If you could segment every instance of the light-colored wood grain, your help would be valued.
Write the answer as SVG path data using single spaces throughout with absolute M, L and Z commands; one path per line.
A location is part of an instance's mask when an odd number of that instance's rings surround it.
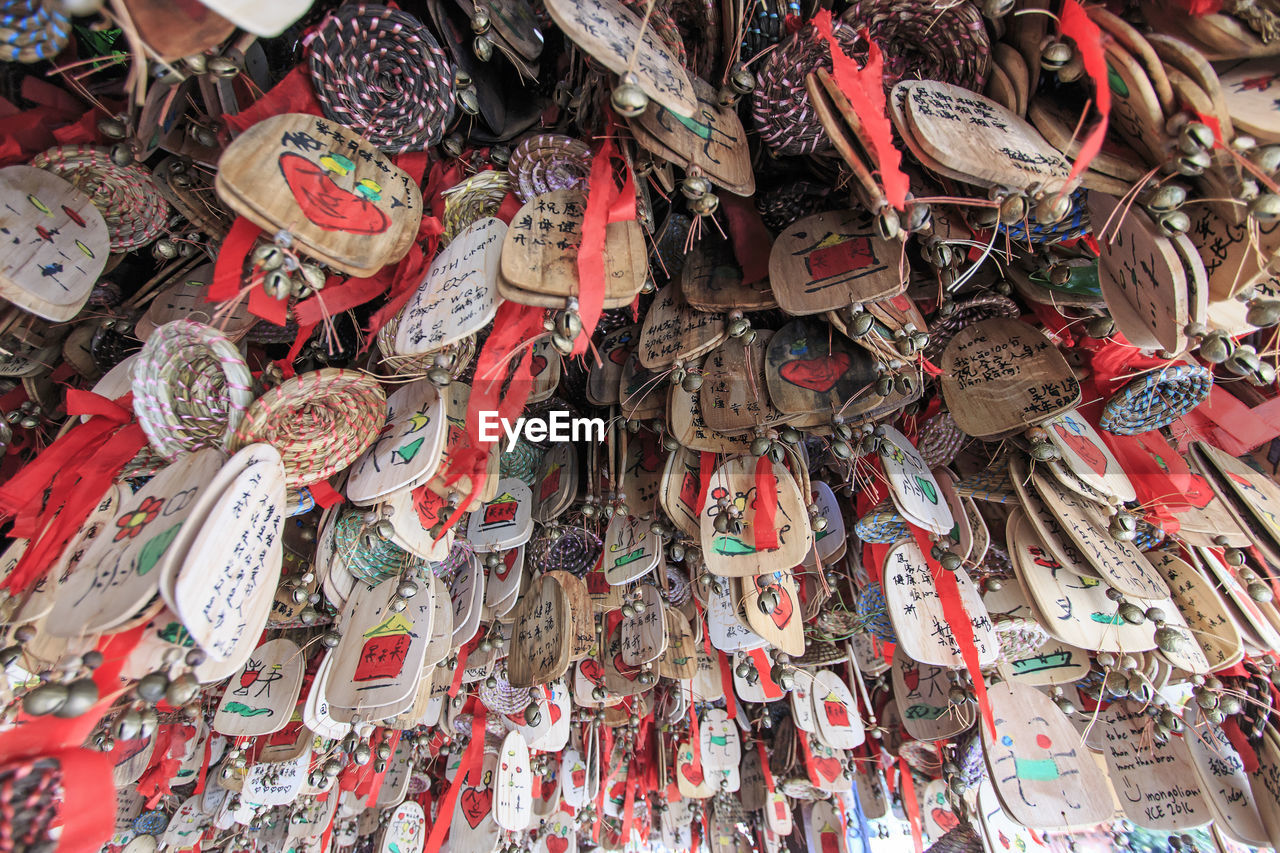
M 1019 656 L 1006 655 L 1010 668 L 1010 674 L 1013 679 L 1033 686 L 1068 684 L 1082 679 L 1091 670 L 1091 659 L 1088 652 L 1051 636 L 1037 649 Z M 994 621 L 998 614 L 1031 619 L 1041 626 L 1046 624 L 1046 618 L 1028 595 L 1017 571 L 1014 578 L 1003 584 L 1000 590 L 986 590 L 982 599 Z
M 1109 122 L 1117 135 L 1145 156 L 1146 162 L 1161 162 L 1172 152 L 1173 144 L 1164 130 L 1163 111 L 1156 93 L 1144 69 L 1130 53 L 1116 41 L 1110 40 L 1104 45 L 1112 100 Z
M 810 692 L 817 737 L 831 749 L 844 750 L 854 749 L 862 744 L 866 737 L 862 722 L 858 713 L 858 705 L 848 685 L 832 670 L 821 670 L 816 675 Z
M 734 578 L 733 582 L 741 592 L 740 598 L 745 620 L 748 626 L 772 646 L 790 655 L 799 656 L 804 653 L 805 645 L 801 607 L 793 570 L 780 570 L 749 577 Z M 765 612 L 759 595 L 767 589 L 777 595 L 778 603 L 772 611 Z
M 1136 626 L 1126 622 L 1118 615 L 1116 604 L 1108 599 L 1101 581 L 1076 575 L 1066 571 L 1050 553 L 1024 516 L 1010 515 L 1010 556 L 1022 584 L 1044 618 L 1042 624 L 1050 635 L 1067 644 L 1092 651 L 1129 652 L 1147 651 L 1154 648 L 1153 627 L 1148 623 Z
M 1139 63 L 1163 112 L 1170 114 L 1177 110 L 1174 95 L 1163 64 L 1151 45 L 1142 33 L 1122 18 L 1103 7 L 1092 7 L 1086 10 L 1090 19 L 1112 38 Z
M 880 402 L 872 387 L 878 375 L 878 362 L 872 354 L 827 325 L 811 319 L 797 319 L 784 326 L 773 335 L 766 350 L 766 378 L 771 402 L 780 412 L 798 415 L 841 412 L 847 419 L 863 413 Z
M 744 311 L 758 311 L 777 307 L 768 278 L 761 279 L 751 284 L 746 284 L 743 271 L 736 258 L 732 244 L 713 233 L 703 236 L 686 259 L 681 275 L 681 291 L 690 307 L 702 312 L 726 312 L 736 309 Z
M 719 105 L 716 89 L 699 77 L 691 77 L 692 88 L 697 101 L 697 110 L 688 118 L 668 110 L 658 102 L 651 102 L 648 108 L 639 118 L 627 121 L 641 146 L 673 162 L 687 171 L 691 168 L 699 170 L 714 182 L 737 195 L 748 197 L 755 194 L 755 179 L 744 129 L 735 109 Z M 669 151 L 675 158 L 665 156 Z
M 882 573 L 887 610 L 898 636 L 899 647 L 914 660 L 948 668 L 962 668 L 964 661 L 959 644 L 949 624 L 930 569 L 919 545 L 912 538 L 893 545 L 886 555 Z M 976 589 L 962 568 L 953 573 L 963 606 L 970 619 L 979 661 L 984 665 L 994 663 L 999 654 L 999 646 L 988 614 Z
M 25 165 L 13 165 L 0 170 L 0 243 L 5 249 L 0 268 L 0 296 L 22 309 L 56 323 L 68 320 L 80 312 L 105 266 L 111 247 L 105 220 L 90 198 L 64 179 L 48 171 Z
M 777 506 L 773 524 L 777 535 L 777 547 L 761 551 L 755 547 L 760 497 L 756 489 L 756 459 L 736 456 L 717 469 L 709 484 L 706 504 L 700 517 L 700 539 L 707 568 L 712 573 L 727 577 L 749 577 L 769 571 L 778 565 L 793 566 L 800 564 L 812 543 L 812 533 L 801 493 L 787 468 L 771 462 L 777 493 Z M 713 519 L 718 512 L 717 503 L 723 497 L 741 513 L 742 531 L 740 535 L 716 532 Z
M 790 315 L 814 314 L 893 296 L 901 292 L 905 285 L 898 272 L 900 244 L 880 238 L 866 214 L 859 210 L 825 212 L 805 217 L 793 223 L 777 237 L 770 254 L 770 281 L 780 307 Z
M 1162 575 L 1170 588 L 1172 600 L 1187 623 L 1193 637 L 1200 647 L 1212 670 L 1216 670 L 1235 665 L 1243 656 L 1240 632 L 1225 604 L 1210 582 L 1195 567 L 1168 551 L 1155 551 L 1150 554 L 1152 564 Z
M 645 316 L 637 349 L 641 365 L 650 370 L 659 370 L 670 366 L 678 361 L 693 359 L 710 351 L 725 339 L 725 324 L 723 315 L 696 311 L 685 299 L 678 285 L 672 282 L 659 291 Z
M 468 520 L 467 538 L 478 552 L 498 551 L 513 548 L 526 542 L 532 533 L 532 494 L 528 485 L 513 476 L 499 480 L 496 496 L 473 512 Z
M 1062 453 L 1062 461 L 1079 477 L 1095 489 L 1126 503 L 1137 498 L 1133 485 L 1115 457 L 1090 422 L 1077 411 L 1073 410 L 1062 414 L 1043 424 L 1049 435 L 1050 441 Z
M 639 586 L 639 600 L 644 606 L 643 611 L 624 618 L 621 624 L 622 661 L 631 666 L 639 666 L 656 660 L 665 652 L 667 642 L 665 609 L 661 593 L 653 584 L 645 583 Z
M 969 176 L 968 182 L 981 185 L 1026 188 L 1038 183 L 1048 192 L 1056 192 L 1075 183 L 1067 181 L 1071 165 L 1029 123 L 987 98 L 959 87 L 935 81 L 904 81 L 897 85 L 906 92 L 905 114 L 915 140 L 934 159 L 948 168 Z
M 1280 485 L 1227 453 L 1205 442 L 1194 442 L 1189 459 L 1197 471 L 1204 477 L 1235 520 L 1271 561 L 1280 563 Z
M 387 157 L 360 136 L 320 116 L 296 113 L 275 116 L 256 123 L 227 147 L 219 161 L 215 186 L 219 199 L 271 235 L 282 230 L 291 234 L 298 249 L 342 271 L 358 277 L 370 276 L 386 264 L 397 262 L 406 254 L 417 232 L 422 213 L 421 192 L 407 174 L 390 163 Z
M 753 435 L 749 433 L 726 434 L 710 428 L 703 418 L 700 392 L 688 392 L 679 382 L 668 385 L 667 400 L 667 432 L 684 448 L 690 451 L 724 454 L 748 454 Z
M 703 383 L 699 392 L 703 420 L 710 429 L 726 434 L 737 434 L 753 430 L 758 426 L 767 427 L 786 423 L 791 417 L 782 414 L 770 403 L 766 377 L 765 352 L 773 333 L 769 330 L 759 330 L 751 343 L 744 343 L 741 338 L 729 338 L 709 353 L 703 364 Z
M 500 749 L 494 791 L 493 805 L 494 817 L 499 826 L 509 831 L 521 831 L 527 829 L 532 818 L 532 776 L 529 763 L 529 747 L 520 732 L 512 731 L 507 734 Z
M 397 389 L 387 397 L 387 420 L 378 437 L 350 467 L 345 490 L 347 497 L 355 503 L 364 505 L 409 485 L 431 479 L 439 465 L 445 441 L 445 426 L 444 405 L 436 386 L 428 380 L 420 379 Z
M 700 457 L 698 453 L 682 446 L 667 455 L 658 499 L 663 512 L 682 533 L 691 537 L 699 537 L 699 508 L 697 504 L 700 480 Z
M 1062 713 L 1046 694 L 1013 681 L 988 686 L 987 692 L 996 726 L 994 737 L 988 726 L 980 727 L 989 775 L 1004 811 L 1018 823 L 1039 829 L 1083 827 L 1108 819 L 1112 813 L 1112 804 L 1106 777 L 1080 744 L 1080 738 Z
M 1252 135 L 1263 144 L 1280 142 L 1280 107 L 1274 102 L 1280 95 L 1280 86 L 1275 77 L 1275 62 L 1268 59 L 1253 59 L 1227 65 L 1219 75 L 1222 93 L 1234 126 L 1237 130 Z
M 598 345 L 600 360 L 589 359 L 588 377 L 586 389 L 586 395 L 593 404 L 603 406 L 612 406 L 618 403 L 618 390 L 622 375 L 623 366 L 638 338 L 639 326 L 629 325 L 609 332 Z
M 623 585 L 650 572 L 657 566 L 661 550 L 661 539 L 651 530 L 648 522 L 638 517 L 616 514 L 610 521 L 603 538 L 603 571 L 608 583 L 613 586 Z
M 1229 827 L 1231 835 L 1242 842 L 1254 845 L 1267 846 L 1270 842 L 1255 802 L 1256 793 L 1252 788 L 1242 758 L 1220 727 L 1205 721 L 1199 708 L 1193 702 L 1186 715 L 1187 731 L 1184 738 L 1202 793 L 1217 824 Z
M 1115 539 L 1109 534 L 1107 516 L 1097 504 L 1083 499 L 1066 489 L 1054 478 L 1036 469 L 1031 472 L 1031 484 L 1048 509 L 1056 515 L 1065 532 L 1108 584 L 1128 596 L 1144 599 L 1158 599 L 1168 597 L 1168 587 L 1143 554 L 1130 543 Z
M 976 717 L 976 709 L 970 703 L 952 704 L 947 696 L 952 684 L 948 676 L 949 669 L 918 663 L 905 654 L 895 654 L 892 664 L 893 693 L 901 711 L 903 724 L 910 736 L 918 740 L 935 741 L 952 737 L 968 729 Z
M 1191 758 L 1183 738 L 1170 737 L 1163 744 L 1146 738 L 1152 721 L 1144 708 L 1130 701 L 1117 701 L 1099 713 L 1091 738 L 1096 738 L 1106 762 L 1109 777 L 1125 816 L 1136 825 L 1150 830 L 1167 831 L 1184 830 L 1207 824 L 1213 817 L 1193 771 Z
M 492 321 L 498 307 L 497 278 L 502 251 L 508 228 L 501 220 L 486 216 L 473 223 L 446 246 L 435 259 L 423 280 L 401 311 L 395 338 L 395 352 L 401 355 L 417 355 L 440 349 L 479 331 Z
M 555 578 L 543 577 L 523 594 L 516 608 L 512 639 L 511 652 L 508 658 L 508 682 L 516 687 L 530 687 L 551 682 L 565 673 L 568 667 L 573 639 L 571 611 L 569 601 L 560 583 Z
M 156 295 L 135 327 L 135 334 L 145 342 L 156 328 L 174 320 L 188 319 L 214 326 L 231 341 L 239 341 L 260 319 L 248 310 L 247 301 L 232 308 L 227 316 L 214 323 L 213 316 L 222 306 L 207 301 L 206 296 L 214 271 L 214 264 L 203 264 L 180 276 Z
M 952 417 L 964 433 L 983 438 L 994 437 L 1040 423 L 1074 407 L 1081 399 L 1080 384 L 1063 356 L 1040 331 L 1016 319 L 993 318 L 964 327 L 947 345 L 939 365 L 943 372 L 939 382 Z
M 1157 345 L 1170 352 L 1180 353 L 1187 345 L 1185 326 L 1190 320 L 1187 278 L 1182 263 L 1171 243 L 1144 211 L 1131 206 L 1122 216 L 1117 214 L 1106 231 L 1100 234 L 1099 281 L 1119 331 L 1132 343 L 1139 346 Z M 1088 195 L 1088 205 L 1092 222 L 1106 223 L 1120 204 L 1114 197 L 1091 190 Z
M 923 457 L 907 437 L 893 427 L 885 425 L 883 431 L 878 454 L 889 485 L 890 494 L 899 512 L 911 523 L 939 535 L 950 533 L 955 523 L 955 519 L 939 488 L 938 483 Z
M 280 730 L 289 722 L 299 695 L 306 661 L 298 645 L 289 639 L 279 638 L 267 642 L 255 649 L 243 667 L 228 683 L 212 722 L 213 731 L 231 737 L 253 737 L 267 735 Z

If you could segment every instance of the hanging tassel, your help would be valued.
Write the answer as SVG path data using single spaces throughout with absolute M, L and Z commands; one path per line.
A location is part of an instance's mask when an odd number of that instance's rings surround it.
M 778 503 L 778 487 L 771 460 L 766 453 L 757 458 L 755 477 L 756 498 L 755 503 L 756 512 L 752 525 L 754 537 L 754 546 L 756 551 L 774 550 L 779 546 L 775 521 Z

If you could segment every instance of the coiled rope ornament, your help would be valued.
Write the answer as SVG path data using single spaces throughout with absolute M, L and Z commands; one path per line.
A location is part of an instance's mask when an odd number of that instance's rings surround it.
M 984 20 L 977 6 L 968 2 L 941 4 L 922 4 L 900 0 L 858 0 L 840 16 L 847 26 L 859 33 L 865 31 L 884 53 L 883 79 L 886 92 L 903 79 L 920 79 L 952 84 L 976 91 L 982 91 L 990 65 L 990 44 Z M 865 40 L 859 39 L 858 49 L 851 55 L 863 65 L 868 52 Z
M 508 166 L 508 172 L 516 184 L 515 193 L 524 202 L 544 193 L 554 190 L 580 188 L 585 190 L 591 167 L 591 151 L 584 142 L 565 135 L 553 134 L 535 134 L 525 138 L 513 149 Z
M 150 336 L 134 364 L 132 373 L 133 407 L 141 426 L 156 452 L 171 462 L 181 453 L 210 446 L 225 448 L 253 400 L 251 373 L 237 348 L 217 331 L 203 324 L 188 320 L 178 320 L 161 326 Z
M 110 239 L 110 248 L 113 253 L 127 252 L 150 244 L 164 232 L 170 212 L 169 204 L 160 193 L 148 171 L 138 166 L 120 166 L 115 163 L 106 149 L 86 145 L 55 147 L 35 156 L 30 164 L 60 176 L 86 195 L 103 215 Z
M 251 405 L 235 435 L 232 451 L 261 440 L 280 450 L 286 473 L 286 486 L 305 486 L 327 478 L 350 465 L 376 438 L 386 420 L 386 401 L 381 386 L 371 376 L 357 371 L 329 368 L 296 376 L 270 390 Z
M 11 62 L 32 63 L 54 58 L 67 45 L 72 29 L 71 19 L 64 9 L 61 0 L 8 0 L 0 8 L 0 59 Z
M 455 113 L 454 68 L 442 49 L 420 20 L 404 12 L 379 5 L 342 6 L 325 19 L 309 41 L 310 69 L 317 97 L 327 117 L 354 130 L 384 151 L 395 153 L 421 151 L 439 143 Z
M 1135 435 L 1164 427 L 1192 410 L 1208 397 L 1212 387 L 1212 373 L 1205 367 L 1179 364 L 1146 374 L 1132 381 L 1106 402 L 1100 421 L 1100 428 L 1117 435 Z
M 375 525 L 370 525 L 365 513 L 356 511 L 345 514 L 334 526 L 333 541 L 335 555 L 353 577 L 370 585 L 375 585 L 386 579 L 400 575 L 412 567 L 423 565 L 423 561 L 378 534 Z

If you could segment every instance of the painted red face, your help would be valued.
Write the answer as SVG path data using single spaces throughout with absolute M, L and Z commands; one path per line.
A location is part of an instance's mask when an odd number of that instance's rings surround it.
M 310 222 L 325 230 L 370 235 L 386 232 L 390 225 L 390 217 L 371 202 L 338 186 L 324 169 L 301 155 L 286 152 L 280 155 L 279 167 L 299 207 Z
M 780 367 L 779 372 L 784 380 L 794 385 L 821 393 L 829 392 L 837 383 L 850 366 L 853 357 L 843 351 L 829 354 L 786 362 Z

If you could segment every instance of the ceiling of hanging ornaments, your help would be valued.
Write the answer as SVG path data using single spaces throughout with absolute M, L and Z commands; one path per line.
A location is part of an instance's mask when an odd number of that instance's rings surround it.
M 1251 853 L 1280 846 L 1280 334 L 1280 0 L 419 0 L 343 5 L 335 0 L 0 0 L 0 853 L 1105 853 Z

